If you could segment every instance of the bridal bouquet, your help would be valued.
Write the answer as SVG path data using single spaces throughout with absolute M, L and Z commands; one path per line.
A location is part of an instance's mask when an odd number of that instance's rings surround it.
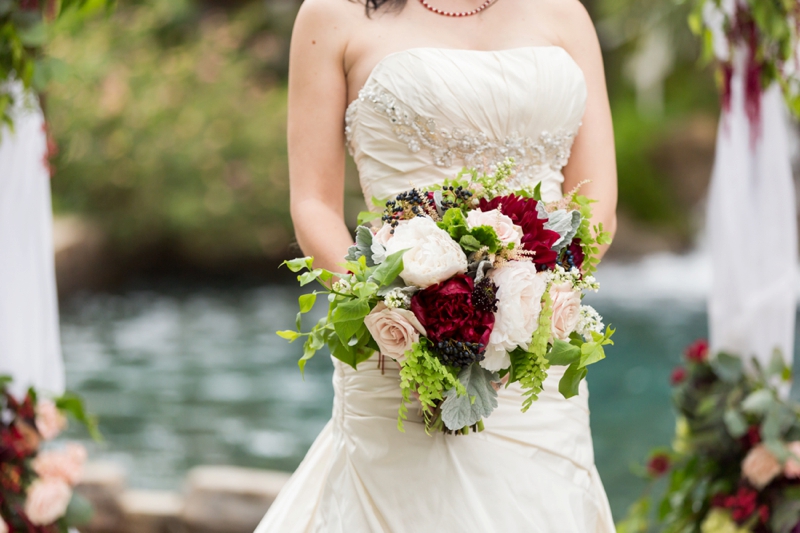
M 298 275 L 301 286 L 317 281 L 325 288 L 300 297 L 296 329 L 277 333 L 291 342 L 306 337 L 300 367 L 326 344 L 334 357 L 354 367 L 378 353 L 382 365 L 386 356 L 399 363 L 402 398 L 397 424 L 401 432 L 412 397 L 420 401 L 427 429 L 464 433 L 483 429 L 483 421 L 497 405 L 497 390 L 503 381 L 520 384 L 524 391 L 523 412 L 537 399 L 551 364 L 568 366 L 558 388 L 565 397 L 575 396 L 589 365 L 604 359 L 604 346 L 611 344 L 612 329 L 606 329 L 596 310 L 581 304 L 583 291 L 599 289 L 592 274 L 596 267 L 598 246 L 611 241 L 601 227 L 590 227 L 591 201 L 575 192 L 552 204 L 541 201 L 539 189 L 515 190 L 508 185 L 513 171 L 513 160 L 501 164 L 492 176 L 466 170 L 439 186 L 408 191 L 385 203 L 383 213 L 362 213 L 358 223 L 381 222 L 373 228 L 361 224 L 344 263 L 349 274 L 341 275 L 313 267 L 313 257 L 300 258 L 284 263 Z M 309 332 L 301 332 L 301 316 L 312 309 L 318 294 L 327 295 L 329 311 Z
M 752 370 L 745 372 L 741 358 L 723 353 L 711 355 L 706 341 L 697 341 L 686 350 L 686 364 L 673 371 L 674 401 L 679 416 L 673 447 L 654 451 L 642 473 L 655 484 L 658 478 L 668 475 L 666 490 L 657 506 L 656 521 L 659 531 L 670 532 L 696 531 L 702 533 L 800 533 L 800 404 L 783 399 L 780 389 L 789 383 L 791 372 L 777 352 L 770 364 L 763 368 L 754 360 Z M 628 517 L 618 528 L 619 533 L 649 532 L 651 525 L 651 485 L 640 500 L 633 505 Z
M 79 481 L 87 450 L 77 444 L 69 444 L 62 448 L 42 449 L 43 444 L 56 438 L 67 425 L 66 412 L 86 425 L 94 436 L 99 439 L 94 421 L 86 415 L 81 399 L 70 394 L 54 400 L 40 399 L 32 388 L 20 402 L 8 390 L 10 378 L 0 376 L 0 408 L 2 412 L 0 419 L 0 532 L 9 533 L 21 532 L 32 533 L 65 533 L 72 527 L 86 522 L 91 515 L 91 505 L 73 492 L 73 488 Z

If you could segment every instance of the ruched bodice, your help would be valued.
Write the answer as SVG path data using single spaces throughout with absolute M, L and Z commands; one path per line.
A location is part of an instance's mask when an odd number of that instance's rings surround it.
M 494 51 L 418 48 L 391 54 L 378 63 L 355 100 L 348 107 L 346 118 L 347 141 L 358 168 L 365 197 L 383 200 L 416 186 L 423 187 L 455 176 L 464 166 L 491 173 L 496 164 L 511 156 L 515 159 L 518 185 L 541 183 L 543 198 L 551 201 L 561 196 L 562 169 L 566 164 L 585 109 L 586 88 L 582 71 L 565 50 L 554 45 Z
M 579 396 L 566 400 L 557 390 L 564 367 L 552 368 L 539 398 L 526 413 L 521 413 L 522 391 L 516 383 L 498 392 L 498 406 L 485 422 L 485 431 L 465 436 L 426 434 L 418 403 L 411 407 L 404 434 L 397 430 L 396 418 L 401 399 L 399 372 L 394 365 L 379 366 L 375 356 L 354 369 L 334 359 L 334 415 L 255 533 L 458 533 L 475 531 L 515 533 L 613 533 L 614 526 L 605 493 L 596 470 L 590 432 L 587 385 L 582 383 Z M 365 196 L 385 199 L 416 186 L 426 186 L 456 175 L 465 166 L 488 172 L 509 156 L 517 161 L 515 179 L 526 186 L 541 182 L 545 200 L 559 199 L 565 166 L 585 108 L 586 90 L 582 72 L 565 50 L 557 47 L 530 47 L 494 52 L 422 48 L 392 54 L 378 63 L 357 99 L 347 108 L 346 125 L 348 143 L 358 167 Z

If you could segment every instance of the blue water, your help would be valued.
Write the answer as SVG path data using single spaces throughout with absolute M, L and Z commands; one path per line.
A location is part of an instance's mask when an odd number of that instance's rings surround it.
M 288 286 L 269 286 L 254 288 L 183 286 L 175 284 L 133 288 L 117 294 L 86 295 L 70 299 L 62 307 L 62 335 L 70 388 L 85 396 L 92 411 L 99 415 L 106 444 L 90 444 L 94 458 L 112 458 L 127 467 L 131 487 L 179 489 L 187 469 L 200 464 L 228 464 L 292 471 L 330 416 L 332 361 L 320 355 L 308 364 L 304 382 L 295 364 L 302 350 L 299 344 L 288 345 L 273 332 L 293 326 L 299 289 Z M 635 288 L 634 279 L 624 272 L 607 276 L 612 287 L 608 297 L 588 297 L 618 331 L 607 359 L 591 368 L 589 380 L 596 461 L 618 519 L 643 486 L 629 470 L 632 463 L 643 458 L 652 446 L 669 444 L 674 426 L 668 378 L 686 344 L 707 334 L 703 300 L 695 293 L 672 298 Z

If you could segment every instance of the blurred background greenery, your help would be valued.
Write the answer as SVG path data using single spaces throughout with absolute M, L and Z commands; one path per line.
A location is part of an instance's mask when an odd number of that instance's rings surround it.
M 46 93 L 46 111 L 60 151 L 55 161 L 54 202 L 57 215 L 78 215 L 102 231 L 108 257 L 124 275 L 169 270 L 270 276 L 276 263 L 287 254 L 293 238 L 288 212 L 288 177 L 285 151 L 286 83 L 289 36 L 299 2 L 292 0 L 201 1 L 197 0 L 120 0 L 114 14 L 84 23 L 64 21 L 47 52 L 64 64 Z M 615 251 L 619 255 L 634 255 L 662 249 L 682 250 L 691 244 L 697 203 L 702 199 L 712 153 L 718 103 L 710 69 L 698 67 L 699 45 L 686 27 L 687 7 L 669 0 L 585 0 L 596 22 L 604 49 L 618 152 L 622 227 Z M 348 211 L 360 210 L 359 188 L 350 169 Z

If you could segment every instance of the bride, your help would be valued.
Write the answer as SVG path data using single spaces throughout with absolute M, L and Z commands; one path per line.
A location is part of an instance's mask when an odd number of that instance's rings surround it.
M 358 167 L 365 199 L 387 199 L 415 186 L 423 187 L 453 176 L 465 166 L 487 171 L 510 156 L 516 160 L 516 181 L 542 184 L 543 200 L 550 201 L 582 183 L 581 193 L 596 199 L 595 220 L 614 232 L 617 190 L 613 135 L 600 48 L 590 18 L 578 0 L 367 0 L 366 5 L 346 0 L 305 0 L 298 16 L 292 40 L 288 126 L 292 213 L 299 245 L 321 268 L 337 269 L 352 242 L 343 217 L 345 147 L 349 149 Z M 516 385 L 501 389 L 497 407 L 481 433 L 459 436 L 425 434 L 423 420 L 411 408 L 405 434 L 396 429 L 396 408 L 401 398 L 397 369 L 382 372 L 372 360 L 361 364 L 358 372 L 334 359 L 334 415 L 257 529 L 257 533 L 329 532 L 345 533 L 392 532 L 614 532 L 608 501 L 594 464 L 586 384 L 576 398 L 564 399 L 556 388 L 564 367 L 552 367 L 540 398 L 527 413 L 520 413 L 521 391 Z

